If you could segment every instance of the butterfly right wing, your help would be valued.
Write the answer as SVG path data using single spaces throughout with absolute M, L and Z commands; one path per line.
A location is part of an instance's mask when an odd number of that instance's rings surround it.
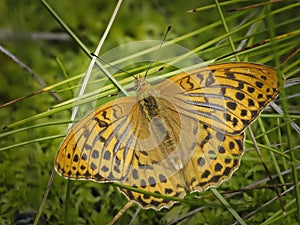
M 197 191 L 201 192 L 210 187 L 217 187 L 225 180 L 230 178 L 235 170 L 239 167 L 242 154 L 244 153 L 244 132 L 237 135 L 229 135 L 225 133 L 217 131 L 203 124 L 199 123 L 200 132 L 198 144 L 196 146 L 190 159 L 181 172 L 185 180 L 188 192 L 193 192 Z
M 224 63 L 201 68 L 174 76 L 160 84 L 157 88 L 161 90 L 162 95 L 168 96 L 171 102 L 175 102 L 180 112 L 192 117 L 209 126 L 216 130 L 230 134 L 240 134 L 249 124 L 255 120 L 260 113 L 279 93 L 279 87 L 277 74 L 276 70 L 270 67 L 253 63 L 237 63 Z M 182 91 L 169 95 L 170 91 L 170 83 L 178 85 Z
M 125 179 L 128 175 L 134 154 L 134 139 L 133 134 L 137 128 L 135 126 L 133 117 L 138 116 L 134 114 L 137 100 L 136 97 L 124 97 L 105 104 L 83 118 L 69 133 L 63 141 L 55 158 L 55 168 L 58 173 L 66 178 L 77 179 L 88 179 L 100 182 L 121 181 Z

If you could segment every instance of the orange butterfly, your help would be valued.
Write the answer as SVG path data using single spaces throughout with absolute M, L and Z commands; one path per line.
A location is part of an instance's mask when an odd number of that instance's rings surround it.
M 177 75 L 161 83 L 155 87 L 144 81 L 140 81 L 136 96 L 124 97 L 107 103 L 92 112 L 80 121 L 70 132 L 63 141 L 56 156 L 55 163 L 55 169 L 61 175 L 67 178 L 74 179 L 93 180 L 97 182 L 117 182 L 132 186 L 147 192 L 152 192 L 167 196 L 183 198 L 187 192 L 202 191 L 210 187 L 216 187 L 223 181 L 231 177 L 232 173 L 239 167 L 240 159 L 244 151 L 244 130 L 279 93 L 278 78 L 275 70 L 267 66 L 251 63 L 225 63 L 201 68 Z M 153 208 L 157 210 L 163 207 L 170 207 L 175 202 L 166 199 L 132 191 L 127 189 L 120 189 L 129 199 L 134 201 L 144 208 Z

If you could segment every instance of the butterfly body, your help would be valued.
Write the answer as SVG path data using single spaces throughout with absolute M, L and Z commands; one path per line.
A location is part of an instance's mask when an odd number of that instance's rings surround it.
M 179 74 L 154 87 L 145 81 L 140 82 L 136 96 L 124 97 L 105 104 L 94 111 L 81 120 L 70 132 L 62 143 L 55 159 L 55 167 L 57 172 L 66 178 L 92 180 L 99 182 L 118 182 L 143 190 L 144 194 L 127 189 L 121 189 L 128 199 L 135 201 L 145 208 L 159 209 L 163 207 L 169 207 L 175 202 L 164 198 L 150 196 L 144 192 L 150 192 L 172 197 L 182 198 L 187 192 L 202 191 L 210 187 L 216 187 L 223 181 L 229 178 L 238 167 L 240 162 L 240 158 L 244 151 L 244 130 L 256 118 L 266 105 L 276 97 L 279 91 L 277 74 L 274 69 L 262 65 L 251 63 L 224 63 Z
M 149 121 L 150 120 L 154 118 L 154 117 L 159 115 L 161 109 L 160 109 L 156 99 L 155 96 L 155 91 L 150 84 L 143 82 L 143 83 L 140 89 L 138 90 L 137 95 L 137 100 L 140 106 L 143 111 L 143 114 L 147 116 Z

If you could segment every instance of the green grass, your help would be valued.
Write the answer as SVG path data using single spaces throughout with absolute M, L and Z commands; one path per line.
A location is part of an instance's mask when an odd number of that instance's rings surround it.
M 299 163 L 299 118 L 299 67 L 300 5 L 299 1 L 285 1 L 259 7 L 229 12 L 228 10 L 268 1 L 220 1 L 207 0 L 195 2 L 173 1 L 172 5 L 167 1 L 124 1 L 100 52 L 100 56 L 111 49 L 134 41 L 161 40 L 168 25 L 172 25 L 172 30 L 168 33 L 167 40 L 189 49 L 208 63 L 236 61 L 246 61 L 260 63 L 276 68 L 280 77 L 284 78 L 279 96 L 273 103 L 281 109 L 267 108 L 251 127 L 255 139 L 246 131 L 246 151 L 242 158 L 240 167 L 233 175 L 231 179 L 223 183 L 219 188 L 187 195 L 184 200 L 170 208 L 159 211 L 139 209 L 137 205 L 130 207 L 120 218 L 116 224 L 169 224 L 237 224 L 237 220 L 242 224 L 296 224 L 300 217 Z M 1 105 L 38 91 L 32 96 L 0 108 L 0 125 L 7 128 L 0 133 L 0 224 L 9 224 L 21 213 L 37 213 L 54 165 L 54 157 L 66 132 L 73 106 L 79 104 L 79 118 L 90 111 L 90 107 L 112 100 L 117 90 L 114 84 L 104 77 L 96 65 L 92 72 L 92 78 L 83 97 L 78 97 L 78 90 L 90 63 L 90 52 L 95 52 L 96 47 L 108 23 L 115 6 L 112 2 L 91 0 L 87 1 L 63 1 L 59 2 L 39 1 L 32 3 L 20 1 L 16 4 L 9 0 L 0 2 L 1 19 L 0 44 L 36 73 L 35 77 L 5 54 L 1 54 L 0 81 Z M 50 224 L 107 224 L 126 205 L 127 201 L 114 184 L 101 184 L 89 181 L 68 181 L 56 174 L 42 210 L 42 220 L 48 220 Z M 114 77 L 120 86 L 130 91 L 133 86 L 133 77 L 114 68 L 124 69 L 131 74 L 142 74 L 148 64 L 139 62 L 142 52 L 138 51 L 134 54 L 119 56 L 119 60 L 113 60 L 107 54 L 103 57 L 110 64 L 103 64 L 105 69 L 116 72 Z M 166 74 L 172 75 L 172 68 L 165 67 L 164 71 L 156 72 L 161 65 L 154 64 L 149 73 L 149 79 L 153 80 Z M 148 50 L 151 57 L 156 54 L 158 46 Z M 256 147 L 261 151 L 261 157 L 257 154 Z M 191 9 L 197 9 L 192 13 L 185 13 Z M 278 201 L 276 191 L 282 197 Z M 44 81 L 46 85 L 42 84 L 36 77 Z M 159 52 L 164 55 L 164 47 Z M 34 33 L 40 35 L 33 38 Z

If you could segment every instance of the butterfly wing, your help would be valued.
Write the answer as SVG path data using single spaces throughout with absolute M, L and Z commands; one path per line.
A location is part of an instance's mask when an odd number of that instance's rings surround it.
M 185 91 L 179 92 L 175 95 L 169 96 L 169 100 L 179 104 L 176 107 L 182 110 L 180 112 L 197 119 L 203 123 L 217 130 L 225 132 L 229 134 L 236 134 L 240 133 L 253 121 L 254 121 L 267 104 L 271 102 L 277 96 L 279 92 L 278 80 L 276 71 L 272 68 L 262 65 L 251 63 L 225 63 L 201 68 L 177 75 L 169 79 L 168 82 L 163 82 L 158 88 L 162 91 L 162 95 L 169 95 L 163 90 L 168 90 L 167 87 L 171 81 L 180 86 Z
M 95 110 L 84 118 L 74 127 L 63 141 L 56 156 L 55 163 L 55 170 L 61 175 L 68 178 L 79 179 L 90 179 L 101 182 L 110 181 L 123 181 L 128 175 L 134 154 L 133 142 L 135 130 L 137 125 L 134 121 L 135 113 L 139 111 L 134 108 L 137 106 L 135 97 L 124 97 L 108 103 Z
M 187 188 L 190 192 L 199 191 L 203 191 L 210 187 L 217 187 L 225 180 L 230 178 L 232 174 L 239 166 L 241 157 L 244 151 L 244 133 L 236 135 L 229 135 L 215 130 L 205 125 L 200 124 L 201 133 L 200 133 L 198 145 L 196 146 L 190 159 L 181 172 L 185 180 Z

